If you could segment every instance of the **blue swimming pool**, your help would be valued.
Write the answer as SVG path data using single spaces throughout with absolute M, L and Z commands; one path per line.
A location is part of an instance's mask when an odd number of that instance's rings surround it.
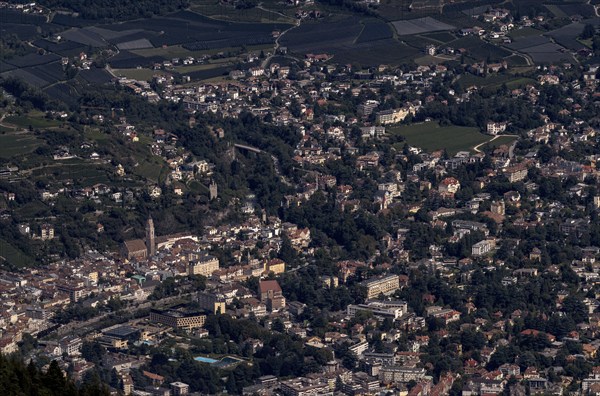
M 211 358 L 205 357 L 198 356 L 200 357 L 195 357 L 194 360 L 204 363 L 213 364 L 219 361 Z

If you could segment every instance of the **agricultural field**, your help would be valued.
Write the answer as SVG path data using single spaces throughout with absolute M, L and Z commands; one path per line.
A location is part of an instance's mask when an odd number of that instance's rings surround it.
M 16 56 L 2 62 L 9 67 L 0 67 L 0 77 L 16 77 L 22 79 L 32 86 L 39 88 L 43 88 L 66 79 L 66 75 L 60 62 L 61 57 L 55 54 L 45 54 L 41 55 L 37 53 L 30 53 L 23 56 Z
M 329 51 L 341 48 L 349 48 L 353 46 L 355 41 L 359 36 L 363 30 L 360 24 L 360 19 L 356 17 L 349 17 L 336 21 L 332 21 L 328 23 L 306 23 L 295 29 L 287 33 L 280 41 L 281 45 L 287 46 L 289 50 L 295 53 L 302 54 L 311 52 L 316 53 Z
M 403 36 L 399 39 L 404 43 L 417 49 L 422 52 L 426 46 L 430 44 L 437 46 L 441 44 L 439 42 L 424 35 L 414 35 L 410 36 Z
M 565 4 L 557 5 L 557 7 L 561 12 L 567 16 L 580 15 L 585 17 L 586 16 L 594 15 L 595 14 L 593 6 L 589 4 L 581 3 L 576 4 L 575 2 L 570 4 Z
M 70 159 L 39 168 L 34 170 L 31 175 L 32 178 L 46 181 L 50 180 L 63 181 L 71 180 L 82 186 L 90 186 L 99 183 L 109 183 L 108 174 L 109 170 L 106 166 L 102 165 L 91 164 L 79 159 Z
M 464 88 L 472 86 L 476 86 L 482 88 L 489 88 L 496 89 L 500 87 L 505 83 L 509 89 L 512 89 L 526 86 L 528 84 L 534 84 L 535 80 L 529 78 L 517 77 L 507 74 L 502 73 L 500 74 L 493 74 L 486 77 L 477 76 L 470 74 L 463 74 L 457 82 Z
M 115 76 L 142 81 L 148 81 L 152 80 L 153 76 L 160 73 L 151 69 L 145 68 L 133 68 L 129 69 L 111 69 Z
M 279 3 L 265 4 L 266 9 L 257 7 L 250 9 L 239 10 L 234 7 L 213 1 L 193 1 L 192 10 L 202 15 L 215 19 L 234 22 L 280 23 L 288 23 L 293 22 L 293 12 L 296 7 L 276 7 Z M 275 8 L 282 8 L 279 12 Z M 289 11 L 289 16 L 284 14 Z M 274 10 L 274 12 L 269 10 Z
M 448 44 L 456 48 L 465 48 L 467 51 L 467 55 L 477 61 L 489 59 L 494 62 L 500 61 L 507 57 L 511 56 L 513 53 L 503 48 L 486 42 L 476 37 L 462 37 Z
M 390 39 L 354 46 L 353 48 L 338 50 L 334 57 L 334 62 L 347 63 L 357 63 L 363 66 L 369 65 L 388 64 L 412 63 L 414 59 L 421 51 L 392 39 Z
M 523 28 L 511 30 L 508 34 L 508 36 L 515 40 L 531 36 L 538 36 L 544 33 L 540 30 L 530 27 L 523 27 Z
M 545 4 L 544 6 L 550 13 L 556 17 L 561 18 L 568 17 L 568 16 L 558 5 L 552 4 Z
M 490 137 L 480 133 L 479 128 L 454 126 L 441 126 L 436 122 L 426 122 L 405 126 L 401 126 L 390 128 L 391 133 L 404 137 L 406 141 L 409 145 L 419 147 L 427 151 L 431 151 L 441 149 L 445 149 L 452 155 L 459 151 L 468 151 L 477 145 L 487 141 Z
M 524 56 L 518 55 L 513 55 L 506 58 L 505 59 L 510 68 L 511 67 L 528 66 L 529 64 L 527 60 Z
M 365 22 L 363 29 L 359 36 L 356 40 L 356 43 L 361 43 L 387 39 L 392 38 L 393 34 L 391 29 L 389 25 L 379 20 L 374 20 Z
M 44 114 L 40 112 L 33 112 L 26 115 L 18 115 L 8 116 L 4 119 L 4 123 L 16 126 L 24 129 L 29 127 L 36 128 L 49 128 L 59 126 L 61 121 L 46 119 Z
M 410 20 L 400 20 L 392 23 L 398 35 L 411 35 L 439 31 L 455 30 L 456 27 L 439 21 L 431 17 L 426 17 Z
M 480 15 L 488 10 L 491 6 L 489 5 L 481 5 L 483 6 L 478 6 L 471 8 L 466 9 L 462 11 L 463 14 L 469 16 L 469 17 L 473 17 L 477 15 Z
M 40 146 L 43 142 L 30 134 L 13 133 L 0 135 L 0 159 L 6 160 L 18 156 L 30 153 Z
M 456 40 L 456 35 L 455 37 L 452 33 L 443 31 L 444 32 L 438 32 L 423 34 L 422 36 L 439 42 L 442 43 L 448 43 L 452 41 Z
M 527 48 L 520 51 L 526 53 L 537 63 L 547 63 L 563 61 L 570 62 L 574 62 L 572 55 L 561 46 L 557 44 L 549 42 L 549 43 Z
M 12 267 L 26 267 L 31 265 L 35 261 L 26 254 L 20 250 L 11 245 L 3 239 L 0 239 L 0 266 L 6 263 Z
M 590 19 L 580 22 L 572 23 L 568 25 L 550 32 L 546 34 L 553 39 L 557 43 L 570 50 L 576 51 L 585 47 L 582 43 L 577 40 L 578 37 L 583 31 L 585 24 L 591 24 L 596 26 L 600 26 L 600 18 L 593 18 L 595 19 Z
M 361 20 L 357 17 L 344 17 L 321 23 L 307 23 L 289 32 L 280 40 L 280 44 L 287 47 L 289 51 L 302 58 L 306 53 L 327 53 L 334 56 L 333 62 L 340 63 L 357 63 L 363 66 L 374 66 L 380 64 L 398 64 L 406 62 L 410 63 L 420 51 L 393 38 L 390 26 L 380 21 L 370 18 Z

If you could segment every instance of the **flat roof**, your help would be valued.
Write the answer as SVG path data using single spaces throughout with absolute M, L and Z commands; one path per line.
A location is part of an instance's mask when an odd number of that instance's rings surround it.
M 139 331 L 137 328 L 131 326 L 125 325 L 124 325 L 105 331 L 103 331 L 103 334 L 110 336 L 122 338 L 125 338 Z

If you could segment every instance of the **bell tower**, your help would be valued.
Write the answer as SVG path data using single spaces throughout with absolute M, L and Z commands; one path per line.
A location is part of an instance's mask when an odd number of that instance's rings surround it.
M 155 255 L 156 253 L 155 231 L 154 224 L 152 217 L 150 216 L 147 221 L 146 228 L 146 237 L 147 257 L 149 258 Z

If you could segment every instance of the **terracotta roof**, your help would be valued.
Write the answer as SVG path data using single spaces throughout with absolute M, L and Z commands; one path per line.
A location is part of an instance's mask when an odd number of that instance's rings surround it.
M 281 292 L 281 288 L 280 286 L 276 280 L 267 280 L 265 281 L 261 281 L 260 284 L 260 293 L 264 293 L 270 290 L 277 291 Z
M 130 252 L 135 252 L 140 251 L 148 249 L 147 248 L 144 241 L 140 239 L 135 239 L 133 240 L 129 240 L 124 242 L 126 249 Z
M 146 371 L 143 371 L 143 375 L 153 380 L 163 382 L 165 378 L 157 374 Z

